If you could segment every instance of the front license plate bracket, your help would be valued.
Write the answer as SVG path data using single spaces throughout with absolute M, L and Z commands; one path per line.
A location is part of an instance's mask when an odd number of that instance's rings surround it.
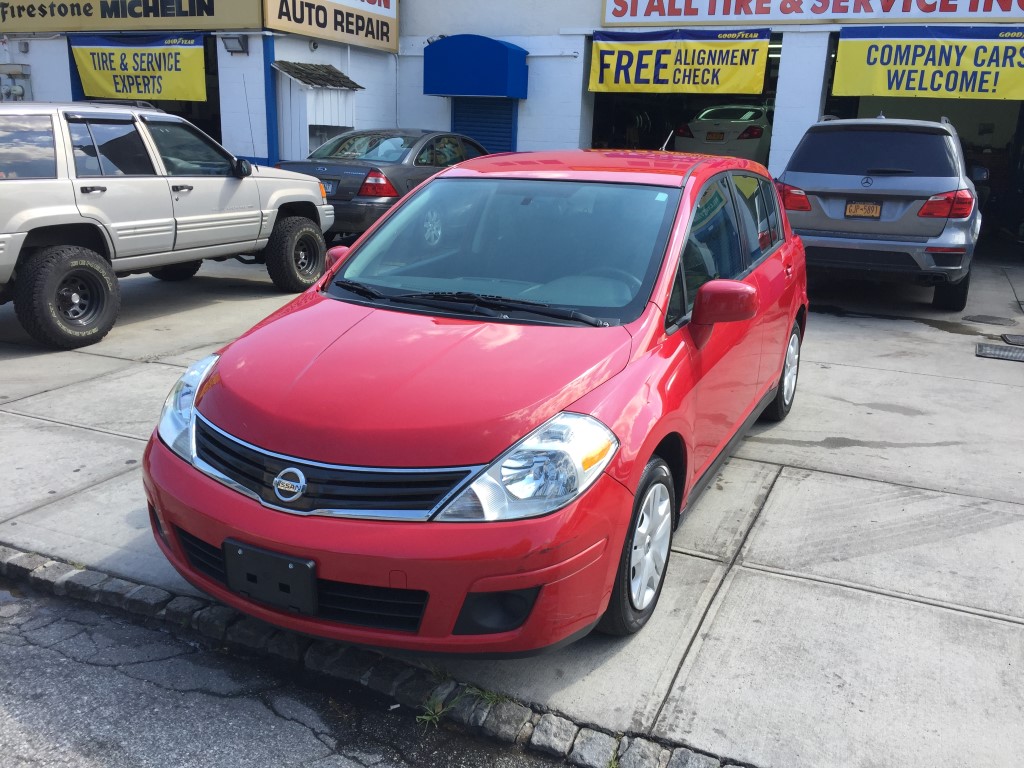
M 231 590 L 255 601 L 267 604 L 287 611 L 314 616 L 317 612 L 316 569 L 314 560 L 298 558 L 251 546 L 228 538 L 223 544 L 226 574 L 228 586 Z

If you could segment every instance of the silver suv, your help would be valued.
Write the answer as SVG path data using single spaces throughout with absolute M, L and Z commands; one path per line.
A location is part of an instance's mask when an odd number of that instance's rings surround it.
M 933 306 L 956 312 L 965 308 L 969 289 L 971 262 L 982 222 L 974 183 L 968 176 L 960 141 L 949 121 L 936 122 L 879 118 L 823 121 L 809 127 L 777 183 L 794 231 L 804 240 L 809 268 L 857 274 L 871 278 L 905 280 L 935 286 Z M 978 181 L 988 177 L 984 169 L 978 169 Z
M 326 248 L 323 234 L 333 223 L 333 208 L 326 201 L 322 184 L 310 176 L 251 164 L 234 156 L 188 122 L 155 109 L 85 104 L 50 104 L 16 102 L 0 104 L 0 304 L 13 300 L 19 323 L 40 343 L 64 350 L 95 343 L 107 335 L 121 308 L 117 276 L 148 272 L 161 280 L 176 281 L 192 278 L 204 259 L 223 259 L 251 254 L 247 262 L 264 263 L 277 288 L 298 293 L 311 285 L 324 273 Z

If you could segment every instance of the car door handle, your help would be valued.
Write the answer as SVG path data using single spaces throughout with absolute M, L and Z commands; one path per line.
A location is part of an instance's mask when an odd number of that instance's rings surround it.
M 794 272 L 793 265 L 788 263 L 784 263 L 784 270 L 787 277 L 792 277 Z
M 172 191 L 175 192 L 192 191 L 194 186 L 190 185 L 172 185 Z
M 104 186 L 81 186 L 81 192 L 85 194 L 98 193 L 104 192 L 108 189 Z

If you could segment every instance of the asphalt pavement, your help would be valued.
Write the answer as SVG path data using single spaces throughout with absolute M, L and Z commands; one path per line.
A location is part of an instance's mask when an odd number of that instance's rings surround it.
M 1024 258 L 1014 248 L 988 248 L 976 265 L 968 308 L 952 315 L 931 309 L 929 289 L 841 282 L 815 283 L 795 408 L 783 424 L 756 427 L 676 532 L 666 586 L 656 615 L 640 634 L 625 640 L 594 635 L 552 654 L 515 661 L 445 661 L 441 667 L 454 678 L 609 735 L 626 735 L 762 768 L 814 766 L 1017 766 L 1024 747 L 1024 488 L 1024 363 L 975 357 L 976 343 L 1002 344 L 1000 333 L 1024 334 Z M 10 304 L 0 309 L 0 543 L 185 595 L 196 594 L 165 562 L 151 539 L 139 465 L 143 448 L 168 390 L 187 364 L 218 348 L 285 302 L 260 268 L 209 263 L 187 284 L 167 284 L 142 275 L 122 280 L 123 314 L 107 340 L 79 351 L 54 353 L 40 349 L 19 329 Z

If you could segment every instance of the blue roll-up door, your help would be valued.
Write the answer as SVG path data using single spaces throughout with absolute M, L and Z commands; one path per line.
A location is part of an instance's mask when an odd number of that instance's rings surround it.
M 516 151 L 517 133 L 518 100 L 509 98 L 452 97 L 452 131 L 473 138 L 491 153 Z

